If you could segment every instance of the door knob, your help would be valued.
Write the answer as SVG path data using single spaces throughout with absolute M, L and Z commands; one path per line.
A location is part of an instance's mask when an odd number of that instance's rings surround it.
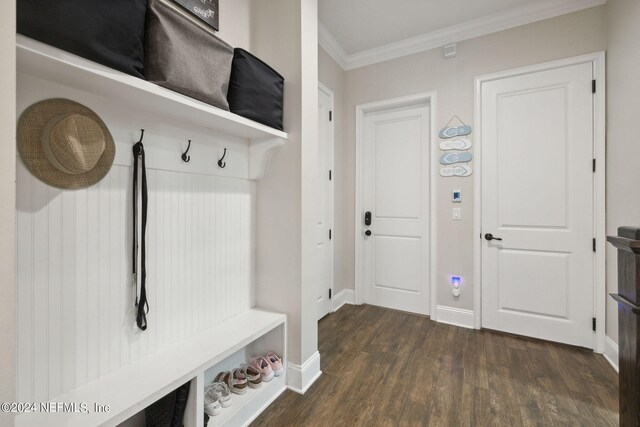
M 493 240 L 502 241 L 503 239 L 498 237 L 494 237 L 491 233 L 488 233 L 484 235 L 485 239 L 489 241 Z
M 366 236 L 371 236 L 372 233 L 371 230 L 366 230 L 365 233 Z

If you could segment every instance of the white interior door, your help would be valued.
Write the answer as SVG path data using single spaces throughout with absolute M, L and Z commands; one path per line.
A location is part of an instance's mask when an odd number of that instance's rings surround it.
M 362 238 L 364 242 L 364 303 L 428 315 L 429 299 L 428 295 L 429 261 L 429 152 L 430 117 L 428 104 L 413 106 L 366 113 L 363 122 L 362 155 L 363 165 L 361 186 L 362 190 Z M 371 224 L 367 227 L 365 220 L 365 212 L 371 212 Z
M 318 207 L 316 224 L 317 230 L 317 252 L 320 268 L 320 278 L 317 296 L 318 308 L 318 319 L 322 318 L 332 310 L 331 295 L 333 284 L 333 241 L 332 237 L 333 211 L 333 142 L 334 138 L 333 121 L 333 93 L 321 85 L 319 89 L 318 127 L 319 131 L 318 148 L 318 166 L 317 170 L 320 175 L 317 180 L 318 186 L 317 193 Z
M 482 327 L 591 348 L 595 345 L 592 321 L 594 314 L 594 255 L 592 245 L 594 234 L 593 177 L 593 123 L 592 64 L 585 63 L 486 82 L 482 86 L 482 234 Z M 487 240 L 487 233 L 503 240 Z

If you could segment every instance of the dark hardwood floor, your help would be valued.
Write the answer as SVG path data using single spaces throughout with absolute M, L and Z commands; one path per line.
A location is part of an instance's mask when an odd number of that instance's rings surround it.
M 251 425 L 258 426 L 436 426 L 614 426 L 618 424 L 618 380 L 615 372 L 603 357 L 586 350 L 486 331 L 475 331 L 432 322 L 425 317 L 365 305 L 345 307 L 321 320 L 319 324 L 319 346 L 323 374 L 304 396 L 287 390 Z

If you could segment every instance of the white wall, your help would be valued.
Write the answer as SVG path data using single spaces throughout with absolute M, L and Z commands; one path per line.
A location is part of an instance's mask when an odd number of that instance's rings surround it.
M 346 193 L 352 184 L 348 179 L 348 174 L 343 173 L 354 160 L 349 158 L 349 145 L 345 143 L 346 121 L 346 113 L 345 108 L 347 88 L 346 83 L 346 72 L 320 47 L 318 54 L 318 63 L 319 81 L 334 92 L 334 111 L 333 115 L 334 125 L 334 168 L 333 175 L 335 196 L 333 233 L 334 245 L 334 295 L 346 288 L 353 288 L 352 280 L 345 282 L 346 278 L 354 277 L 354 264 L 348 261 L 354 250 L 353 232 L 348 231 L 353 229 L 353 213 L 355 200 Z
M 16 101 L 15 92 L 15 0 L 7 0 L 0 3 L 0 143 L 3 152 L 0 158 L 0 234 L 0 303 L 0 372 L 0 401 L 7 402 L 15 401 L 16 369 L 16 305 L 15 248 L 16 241 L 15 223 L 16 219 L 15 204 L 16 191 L 15 186 L 16 169 L 15 116 Z M 0 425 L 11 425 L 12 415 L 1 412 L 0 417 Z
M 640 66 L 640 2 L 633 0 L 609 0 L 606 6 L 607 44 L 607 179 L 607 235 L 616 235 L 618 226 L 640 226 L 640 194 L 635 189 L 640 181 L 640 169 L 637 164 L 640 157 L 640 144 L 629 134 L 629 125 L 637 122 L 640 112 L 640 81 L 637 76 Z M 617 253 L 609 244 L 607 250 L 607 293 L 617 292 Z M 607 298 L 607 335 L 618 343 L 617 305 L 611 298 Z
M 345 161 L 336 172 L 346 185 L 336 205 L 347 209 L 345 235 L 354 236 L 353 228 L 355 188 L 355 108 L 359 104 L 429 91 L 438 91 L 437 128 L 442 128 L 455 113 L 467 123 L 473 125 L 474 113 L 474 76 L 605 50 L 606 44 L 604 7 L 598 7 L 458 43 L 457 58 L 443 59 L 441 48 L 365 67 L 347 72 L 346 132 L 341 150 Z M 437 301 L 439 305 L 473 310 L 473 250 L 475 239 L 473 231 L 474 176 L 467 178 L 438 178 L 438 236 Z M 451 190 L 455 188 L 463 192 L 462 221 L 451 220 Z M 452 296 L 447 278 L 452 275 L 463 276 L 462 294 L 458 299 Z M 354 288 L 354 274 L 350 268 L 337 272 L 344 276 L 335 281 L 349 288 Z M 354 253 L 351 242 L 345 242 L 341 251 L 346 265 L 354 265 Z

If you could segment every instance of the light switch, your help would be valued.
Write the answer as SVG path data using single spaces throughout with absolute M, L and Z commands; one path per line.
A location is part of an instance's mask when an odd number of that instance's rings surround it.
M 452 216 L 454 220 L 461 220 L 461 208 L 457 207 L 454 207 L 453 210 L 453 214 Z

